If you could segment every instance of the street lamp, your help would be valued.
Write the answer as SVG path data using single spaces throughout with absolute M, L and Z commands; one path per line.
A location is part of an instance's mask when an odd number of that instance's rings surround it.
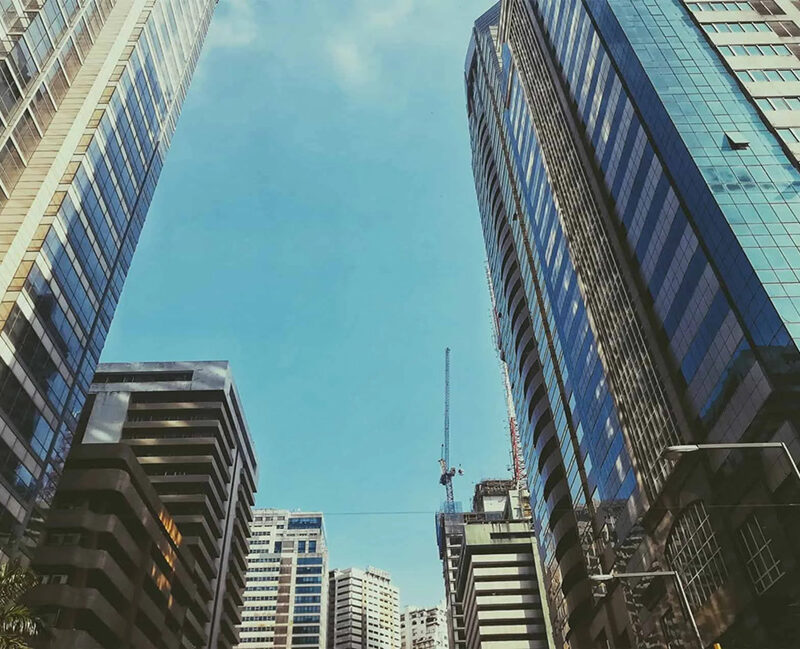
M 791 454 L 787 446 L 784 442 L 756 442 L 752 443 L 716 443 L 700 444 L 678 445 L 667 447 L 664 452 L 664 456 L 671 459 L 677 459 L 680 455 L 705 450 L 749 450 L 780 449 L 787 457 L 796 477 L 800 480 L 800 469 Z
M 644 578 L 667 577 L 674 579 L 676 585 L 680 595 L 682 603 L 692 627 L 697 643 L 699 649 L 705 649 L 702 639 L 693 614 L 681 579 L 678 573 L 674 571 L 661 571 L 641 572 L 619 573 L 612 571 L 611 573 L 603 574 L 589 575 L 590 580 L 598 582 L 605 582 L 620 579 L 635 579 Z

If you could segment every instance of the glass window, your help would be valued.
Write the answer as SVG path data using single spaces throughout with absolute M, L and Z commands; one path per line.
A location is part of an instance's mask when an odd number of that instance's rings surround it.
M 20 152 L 21 152 L 27 160 L 33 154 L 41 140 L 41 136 L 29 110 L 25 110 L 15 128 L 13 134 Z
M 29 44 L 33 55 L 38 64 L 41 66 L 53 51 L 53 46 L 49 36 L 45 30 L 42 13 L 39 13 L 30 24 L 26 31 L 25 36 Z
M 722 584 L 728 575 L 719 545 L 702 501 L 696 501 L 682 511 L 672 529 L 667 542 L 666 553 L 669 563 L 680 575 L 689 600 L 693 609 L 699 609 Z
M 15 186 L 24 169 L 22 159 L 16 147 L 10 139 L 0 150 L 0 177 L 7 191 L 11 191 Z
M 37 69 L 29 49 L 24 39 L 19 39 L 12 49 L 9 55 L 13 68 L 18 80 L 23 87 L 27 87 L 30 82 L 37 73 Z
M 754 587 L 759 594 L 763 594 L 785 574 L 780 560 L 775 557 L 771 549 L 772 539 L 767 537 L 758 518 L 754 513 L 739 529 L 739 538 L 741 547 L 745 557 L 745 563 L 748 574 Z
M 32 102 L 32 108 L 34 116 L 43 134 L 46 132 L 55 114 L 55 107 L 45 86 L 43 84 L 37 91 Z
M 21 97 L 21 93 L 6 61 L 0 62 L 0 108 L 5 116 L 11 115 Z

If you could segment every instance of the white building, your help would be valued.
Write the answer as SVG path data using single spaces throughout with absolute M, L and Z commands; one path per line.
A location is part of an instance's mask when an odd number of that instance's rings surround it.
M 239 649 L 287 649 L 295 646 L 304 649 L 324 649 L 326 645 L 327 587 L 328 558 L 322 513 L 316 512 L 293 512 L 271 509 L 255 510 L 251 530 Z
M 329 583 L 328 645 L 332 649 L 400 649 L 401 645 L 399 599 L 398 589 L 392 583 L 389 573 L 369 566 L 366 570 L 354 568 L 331 571 Z
M 445 603 L 441 602 L 438 606 L 430 608 L 412 607 L 407 607 L 401 615 L 401 639 L 402 649 L 447 649 L 449 644 L 448 639 L 447 614 Z

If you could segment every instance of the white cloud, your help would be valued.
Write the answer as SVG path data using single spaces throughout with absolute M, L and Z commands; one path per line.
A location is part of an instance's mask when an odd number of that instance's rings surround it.
M 254 0 L 225 0 L 218 8 L 211 26 L 206 46 L 209 49 L 236 48 L 244 48 L 252 46 L 257 40 L 259 31 L 253 4 Z
M 465 51 L 469 35 L 468 29 L 454 25 L 452 15 L 465 12 L 464 4 L 475 4 L 474 15 L 478 16 L 486 0 L 225 0 L 219 3 L 208 40 L 208 49 L 248 52 L 248 66 L 271 65 L 270 74 L 296 78 L 301 83 L 330 81 L 355 100 L 376 99 L 384 102 L 391 95 L 391 105 L 398 107 L 424 75 L 429 77 L 440 52 L 450 52 L 454 48 Z
M 372 74 L 370 63 L 370 58 L 367 53 L 362 50 L 356 40 L 343 37 L 333 39 L 328 39 L 327 48 L 334 70 L 341 85 L 349 88 L 362 87 L 371 80 Z

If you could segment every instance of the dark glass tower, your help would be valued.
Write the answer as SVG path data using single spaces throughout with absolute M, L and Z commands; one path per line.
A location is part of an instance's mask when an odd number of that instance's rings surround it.
M 1 0 L 0 5 L 0 173 L 0 332 L 0 538 L 4 554 L 28 553 L 36 541 L 43 511 L 51 499 L 134 252 L 199 53 L 217 0 Z
M 800 485 L 780 450 L 701 451 L 671 459 L 664 454 L 668 446 L 704 443 L 783 442 L 800 457 L 800 385 L 800 179 L 791 129 L 800 125 L 795 74 L 800 75 L 800 11 L 795 2 L 685 2 L 678 0 L 505 0 L 477 20 L 466 62 L 466 84 L 474 173 L 499 322 L 501 351 L 508 364 L 530 480 L 531 497 L 556 634 L 571 647 L 692 646 L 689 618 L 670 579 L 616 580 L 600 586 L 587 578 L 592 572 L 676 570 L 705 643 L 721 642 L 724 647 L 792 646 L 800 628 L 800 520 L 787 504 L 800 498 Z

